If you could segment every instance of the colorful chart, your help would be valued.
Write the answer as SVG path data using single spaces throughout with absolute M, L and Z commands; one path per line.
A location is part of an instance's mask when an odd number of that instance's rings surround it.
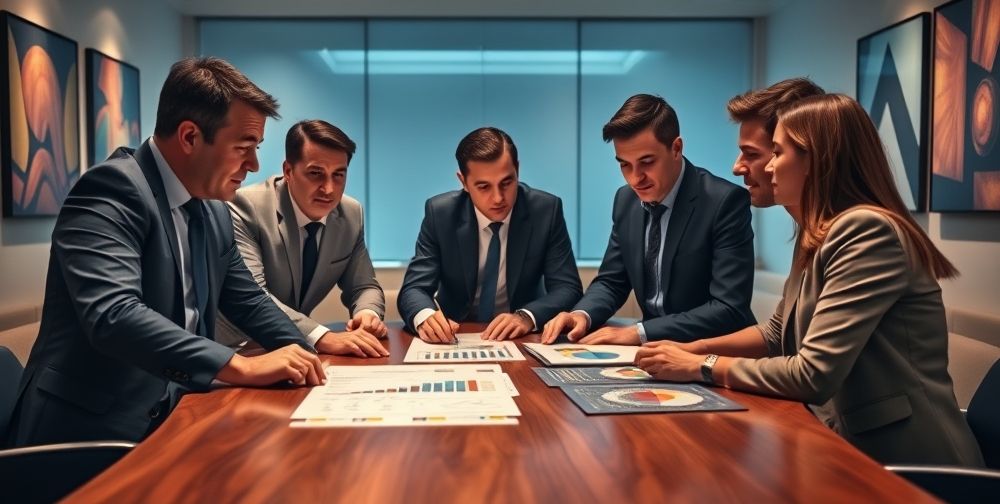
M 352 391 L 351 394 L 363 394 L 404 393 L 452 392 L 492 392 L 496 390 L 494 383 L 475 380 L 442 380 L 444 381 L 424 382 L 420 384 L 406 385 L 401 385 L 393 387 L 388 387 L 376 388 L 368 390 Z
M 448 360 L 462 361 L 477 360 L 502 360 L 515 358 L 507 348 L 498 348 L 488 345 L 476 345 L 465 347 L 457 347 L 453 349 L 437 351 L 425 351 L 416 353 L 417 361 Z
M 600 370 L 600 374 L 605 377 L 614 379 L 633 380 L 648 380 L 652 378 L 649 374 L 639 368 L 629 366 L 625 367 L 608 368 Z
M 617 403 L 635 406 L 689 406 L 703 402 L 703 397 L 687 392 L 664 388 L 630 388 L 608 391 L 601 396 L 606 400 Z
M 556 349 L 556 351 L 566 358 L 593 360 L 604 360 L 615 359 L 619 357 L 619 354 L 605 351 L 593 351 L 586 348 L 570 347 Z

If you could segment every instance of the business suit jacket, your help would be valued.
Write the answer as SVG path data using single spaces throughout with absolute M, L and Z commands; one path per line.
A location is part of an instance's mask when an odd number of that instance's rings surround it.
M 784 296 L 772 318 L 758 327 L 768 347 L 769 359 L 734 359 L 729 372 L 730 387 L 799 400 L 814 405 L 820 419 L 867 454 L 884 464 L 897 463 L 983 465 L 978 446 L 957 405 L 947 367 L 948 356 L 946 319 L 939 284 L 922 266 L 912 242 L 894 221 L 882 214 L 862 206 L 843 213 L 832 225 L 824 243 L 806 269 L 794 266 L 784 288 Z
M 362 309 L 370 309 L 384 317 L 384 294 L 376 279 L 371 260 L 365 244 L 362 207 L 356 200 L 345 195 L 338 206 L 327 216 L 320 243 L 317 267 L 305 296 L 300 300 L 299 296 L 302 279 L 300 232 L 294 212 L 292 198 L 283 177 L 270 177 L 265 182 L 240 189 L 234 201 L 229 204 L 233 220 L 236 242 L 247 266 L 257 283 L 267 291 L 275 302 L 291 319 L 303 335 L 308 335 L 321 324 L 307 316 L 328 294 L 336 284 L 342 289 L 341 300 L 352 314 Z M 242 340 L 244 336 L 227 320 L 221 318 L 218 328 L 221 341 Z
M 749 196 L 747 191 L 692 164 L 685 159 L 686 167 L 671 214 L 663 247 L 660 286 L 645 286 L 643 264 L 646 245 L 645 234 L 648 218 L 638 198 L 629 186 L 622 186 L 616 193 L 613 205 L 613 225 L 607 249 L 598 273 L 575 309 L 588 312 L 592 329 L 604 324 L 626 301 L 630 291 L 634 290 L 643 314 L 643 324 L 648 340 L 690 341 L 731 332 L 752 325 L 755 320 L 750 309 L 754 264 L 753 235 L 750 222 Z M 664 317 L 649 311 L 644 300 L 653 288 L 664 291 Z
M 424 308 L 435 309 L 433 298 L 436 291 L 441 310 L 451 320 L 465 320 L 471 316 L 478 282 L 479 232 L 473 204 L 467 192 L 460 190 L 438 195 L 426 201 L 425 214 L 417 240 L 415 254 L 407 268 L 398 300 L 399 311 L 408 329 L 415 332 L 413 317 Z M 506 281 L 509 304 L 512 311 L 523 308 L 531 312 L 539 328 L 558 313 L 571 307 L 580 297 L 582 288 L 564 218 L 560 198 L 519 183 L 517 199 L 512 210 L 507 242 Z
M 163 419 L 184 389 L 205 390 L 234 352 L 212 340 L 217 309 L 257 338 L 267 350 L 294 343 L 307 346 L 294 326 L 255 283 L 243 263 L 234 240 L 229 212 L 222 202 L 205 201 L 209 298 L 205 324 L 207 337 L 186 332 L 177 238 L 161 178 L 148 142 L 137 150 L 118 148 L 107 161 L 86 171 L 67 196 L 54 228 L 40 332 L 30 354 L 20 386 L 11 438 L 14 445 L 106 439 L 140 440 Z

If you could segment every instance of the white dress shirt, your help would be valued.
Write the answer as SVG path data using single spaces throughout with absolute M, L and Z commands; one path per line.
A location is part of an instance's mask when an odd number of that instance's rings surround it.
M 506 268 L 507 244 L 512 210 L 503 220 L 499 231 L 500 247 L 500 253 L 496 295 L 495 300 L 495 313 L 509 313 L 509 302 L 506 281 Z M 489 246 L 493 233 L 490 228 L 491 220 L 474 207 L 478 228 L 478 238 L 479 242 L 478 255 L 477 285 L 473 303 L 472 313 L 477 313 L 481 294 L 482 276 L 486 263 Z M 436 311 L 434 309 L 424 308 L 414 318 L 414 327 L 418 327 Z M 533 329 L 535 329 L 535 317 L 529 310 L 524 310 L 532 321 Z
M 294 196 L 289 193 L 298 229 L 299 241 L 299 245 L 298 249 L 301 258 L 304 248 L 308 233 L 305 226 L 313 222 L 319 222 L 321 225 L 316 234 L 316 244 L 317 250 L 321 247 L 323 233 L 325 232 L 325 222 L 321 220 L 312 220 L 302 212 Z M 305 336 L 307 340 L 314 347 L 321 337 L 332 330 L 321 324 Z M 363 309 L 358 312 L 367 311 L 379 317 L 377 313 L 370 309 Z M 314 274 L 319 274 L 317 270 Z
M 188 332 L 195 334 L 197 330 L 198 314 L 196 307 L 196 294 L 193 287 L 192 265 L 187 257 L 189 253 L 188 234 L 188 216 L 181 206 L 189 201 L 192 197 L 188 191 L 178 178 L 157 147 L 151 136 L 148 142 L 159 172 L 163 185 L 175 230 L 181 268 L 181 278 L 184 304 L 185 328 Z

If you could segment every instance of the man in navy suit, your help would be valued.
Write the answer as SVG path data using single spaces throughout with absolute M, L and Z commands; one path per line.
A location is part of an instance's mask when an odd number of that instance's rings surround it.
M 612 141 L 626 185 L 618 189 L 613 204 L 613 227 L 599 273 L 572 312 L 560 313 L 545 328 L 541 341 L 548 344 L 566 330 L 570 340 L 588 344 L 638 344 L 656 340 L 690 341 L 731 332 L 755 323 L 750 307 L 754 265 L 753 242 L 748 192 L 690 163 L 683 155 L 683 144 L 676 112 L 659 96 L 641 94 L 630 97 L 603 128 L 604 141 Z M 644 317 L 638 324 L 622 327 L 601 327 L 625 302 L 633 290 Z
M 409 330 L 428 342 L 451 342 L 458 327 L 456 320 L 471 320 L 489 323 L 482 335 L 484 339 L 500 340 L 517 337 L 538 330 L 555 314 L 572 306 L 583 293 L 559 197 L 518 183 L 519 167 L 516 146 L 506 133 L 496 128 L 488 127 L 475 130 L 462 139 L 456 151 L 459 169 L 457 176 L 463 189 L 438 195 L 427 201 L 414 256 L 407 269 L 398 299 L 399 311 Z
M 231 200 L 248 172 L 259 169 L 255 151 L 262 140 L 266 117 L 277 117 L 277 102 L 229 64 L 216 58 L 188 59 L 173 64 L 160 94 L 154 136 L 137 149 L 119 148 L 109 159 L 85 172 L 65 200 L 53 232 L 41 328 L 23 375 L 10 438 L 14 445 L 109 439 L 139 441 L 159 425 L 185 390 L 205 390 L 215 378 L 236 385 L 266 385 L 283 382 L 314 386 L 324 381 L 322 365 L 294 325 L 253 280 L 236 247 L 230 213 L 222 200 Z M 213 340 L 217 309 L 270 351 L 258 357 L 243 357 Z

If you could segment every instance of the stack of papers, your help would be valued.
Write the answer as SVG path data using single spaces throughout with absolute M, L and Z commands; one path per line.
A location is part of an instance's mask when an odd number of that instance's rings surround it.
M 475 364 L 471 365 L 334 366 L 326 368 L 327 384 L 313 388 L 292 415 L 291 427 L 355 427 L 445 425 L 516 425 L 520 412 L 512 397 L 519 395 L 509 376 L 496 364 Z
M 409 363 L 458 362 L 477 362 L 526 360 L 513 341 L 496 341 L 482 340 L 479 333 L 457 333 L 458 344 L 430 344 L 418 338 L 414 338 L 403 361 Z
M 599 345 L 563 344 L 547 345 L 536 343 L 524 343 L 523 345 L 526 350 L 547 366 L 560 366 L 631 365 L 634 360 L 639 346 Z

